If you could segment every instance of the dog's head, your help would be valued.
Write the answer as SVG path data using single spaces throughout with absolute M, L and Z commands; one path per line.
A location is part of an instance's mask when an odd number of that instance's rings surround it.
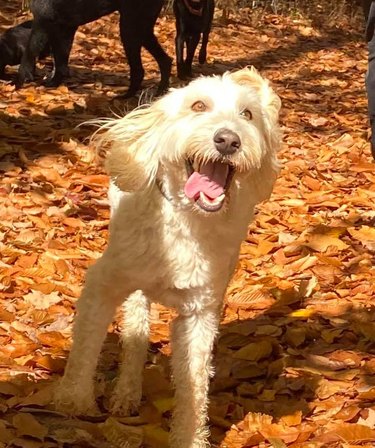
M 224 210 L 235 190 L 251 190 L 252 200 L 255 204 L 269 196 L 278 171 L 276 152 L 280 146 L 281 136 L 278 123 L 280 100 L 268 83 L 254 68 L 247 68 L 239 71 L 218 76 L 198 78 L 185 87 L 171 90 L 167 95 L 147 107 L 133 111 L 124 117 L 108 124 L 104 139 L 111 142 L 107 163 L 110 174 L 119 188 L 125 191 L 137 191 L 157 184 L 159 188 L 165 188 L 173 199 L 204 213 Z

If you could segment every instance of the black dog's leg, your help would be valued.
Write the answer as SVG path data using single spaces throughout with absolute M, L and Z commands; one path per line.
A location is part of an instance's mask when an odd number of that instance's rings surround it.
M 143 45 L 155 59 L 159 67 L 161 77 L 156 94 L 158 96 L 164 94 L 168 90 L 172 64 L 172 59 L 168 56 L 159 43 L 153 31 L 143 40 Z
M 130 70 L 130 84 L 128 89 L 125 95 L 123 95 L 123 98 L 129 98 L 135 95 L 140 88 L 144 77 L 144 70 L 142 65 L 141 56 L 141 51 L 142 43 L 140 37 L 132 34 L 126 31 L 127 25 L 121 27 L 121 37 L 128 62 Z
M 184 25 L 183 16 L 184 10 L 181 10 L 181 5 L 175 0 L 174 5 L 174 12 L 176 20 L 176 27 L 175 50 L 176 55 L 177 75 L 180 80 L 185 80 L 187 76 L 186 69 L 185 65 L 184 52 L 186 41 L 186 33 Z
M 125 53 L 127 58 L 130 70 L 130 84 L 128 90 L 125 95 L 122 95 L 123 98 L 129 98 L 135 95 L 140 88 L 144 77 L 144 71 L 141 58 L 142 36 L 142 25 L 139 21 L 140 14 L 139 13 L 135 2 L 123 2 L 123 6 L 120 12 L 120 34 Z
M 177 31 L 175 40 L 176 54 L 177 74 L 178 78 L 182 80 L 186 79 L 187 74 L 186 71 L 185 63 L 184 58 L 184 54 L 185 38 L 181 31 Z
M 141 49 L 143 45 L 156 60 L 159 66 L 161 74 L 161 80 L 158 89 L 158 93 L 161 93 L 168 88 L 171 68 L 171 60 L 161 47 L 154 33 L 154 26 L 161 10 L 163 4 L 163 0 L 127 0 L 120 3 L 120 32 L 121 38 L 128 61 L 130 69 L 130 86 L 124 98 L 128 98 L 135 95 L 140 88 L 144 77 L 144 71 L 141 58 Z
M 201 47 L 199 52 L 199 56 L 198 61 L 199 59 L 199 64 L 203 64 L 206 62 L 207 54 L 207 48 L 209 37 L 210 30 L 207 30 L 203 32 L 203 35 Z
M 172 60 L 161 46 L 154 32 L 155 25 L 161 11 L 163 4 L 163 0 L 146 0 L 146 8 L 148 9 L 148 13 L 142 12 L 142 18 L 139 20 L 143 21 L 142 25 L 143 29 L 143 37 L 142 44 L 147 51 L 151 54 L 156 61 L 159 67 L 161 79 L 157 90 L 156 95 L 160 95 L 164 93 L 168 90 L 172 64 Z
M 192 64 L 195 52 L 199 42 L 200 38 L 200 34 L 194 34 L 190 36 L 189 37 L 187 41 L 187 52 L 185 65 L 186 67 L 186 72 L 187 76 L 192 77 Z
M 45 85 L 49 87 L 56 87 L 60 85 L 65 78 L 69 76 L 68 61 L 74 38 L 75 33 L 77 28 L 61 28 L 59 27 L 49 31 L 49 35 L 52 53 L 54 60 L 54 68 L 50 77 L 46 80 Z
M 31 81 L 34 79 L 34 75 L 36 60 L 47 44 L 48 40 L 48 36 L 47 32 L 44 27 L 34 21 L 33 25 L 30 38 L 24 53 L 22 57 L 21 62 L 19 69 L 16 83 L 17 87 L 21 87 L 27 81 Z

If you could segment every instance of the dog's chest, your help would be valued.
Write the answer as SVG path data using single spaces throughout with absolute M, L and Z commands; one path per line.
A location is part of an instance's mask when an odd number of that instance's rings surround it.
M 167 201 L 156 202 L 148 197 L 136 198 L 129 194 L 121 204 L 118 211 L 113 218 L 111 228 L 110 251 L 119 254 L 119 267 L 138 289 L 146 289 L 156 294 L 164 290 L 186 290 L 194 288 L 211 288 L 215 286 L 223 290 L 226 286 L 238 256 L 239 247 L 243 234 L 244 229 L 236 227 L 237 219 L 233 222 L 228 222 L 224 219 L 212 219 L 177 210 Z M 115 202 L 113 196 L 110 201 Z
M 164 222 L 165 230 L 163 234 L 164 259 L 167 272 L 164 278 L 170 283 L 170 287 L 184 289 L 210 287 L 214 284 L 227 283 L 233 261 L 237 256 L 240 242 L 240 238 L 230 239 L 221 225 L 215 225 L 200 219 L 185 219 L 180 216 L 174 216 Z

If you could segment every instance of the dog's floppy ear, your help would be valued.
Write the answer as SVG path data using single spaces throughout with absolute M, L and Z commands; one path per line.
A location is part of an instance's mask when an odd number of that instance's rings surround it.
M 237 71 L 230 74 L 233 81 L 241 85 L 248 86 L 256 90 L 260 96 L 262 108 L 264 114 L 265 122 L 267 129 L 267 140 L 271 150 L 276 151 L 279 149 L 281 141 L 281 134 L 279 126 L 279 114 L 281 106 L 281 101 L 278 95 L 274 91 L 270 85 L 268 80 L 262 77 L 256 69 L 252 66 Z
M 265 140 L 267 149 L 260 169 L 263 174 L 259 177 L 263 180 L 261 184 L 254 186 L 257 188 L 259 200 L 263 200 L 268 198 L 272 192 L 273 186 L 280 168 L 277 158 L 277 152 L 281 145 L 282 134 L 279 125 L 279 113 L 281 106 L 281 100 L 271 87 L 268 80 L 264 79 L 254 67 L 248 67 L 232 73 L 230 75 L 233 81 L 241 85 L 248 86 L 258 92 L 260 99 L 264 121 L 265 129 Z
M 149 107 L 135 109 L 125 116 L 121 118 L 107 121 L 99 130 L 97 135 L 98 147 L 109 143 L 109 147 L 106 158 L 106 167 L 115 184 L 122 190 L 130 192 L 143 189 L 152 184 L 155 180 L 158 168 L 158 137 L 160 137 L 160 130 L 156 131 L 165 119 L 163 112 L 158 106 L 158 100 Z M 103 133 L 99 132 L 102 130 L 106 131 Z

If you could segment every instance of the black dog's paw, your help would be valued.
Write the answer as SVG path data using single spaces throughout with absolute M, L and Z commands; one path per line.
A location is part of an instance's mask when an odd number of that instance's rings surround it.
M 177 75 L 179 79 L 184 81 L 187 80 L 192 77 L 192 68 L 185 65 L 177 68 Z
M 169 88 L 169 84 L 165 85 L 159 84 L 159 85 L 156 91 L 155 96 L 155 97 L 159 97 L 162 96 L 167 93 Z
M 14 83 L 17 89 L 21 88 L 27 82 L 33 82 L 34 80 L 34 74 L 32 70 L 30 70 L 24 69 L 21 65 L 15 81 Z
M 124 93 L 116 96 L 116 99 L 120 99 L 124 100 L 129 99 L 135 96 L 137 92 L 138 91 L 131 90 L 129 89 Z
M 65 77 L 64 75 L 59 74 L 55 74 L 45 78 L 43 81 L 43 85 L 46 87 L 54 88 L 59 86 L 62 84 Z
M 203 65 L 204 64 L 206 63 L 207 56 L 206 52 L 200 52 L 199 55 L 198 60 L 199 64 Z
M 179 79 L 183 81 L 187 80 L 187 78 L 186 74 L 182 72 L 178 72 L 177 75 Z

